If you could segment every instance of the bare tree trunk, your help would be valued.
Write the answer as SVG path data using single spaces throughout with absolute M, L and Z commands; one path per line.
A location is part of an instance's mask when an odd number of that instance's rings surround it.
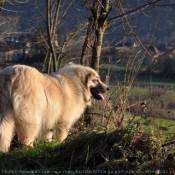
M 102 44 L 103 39 L 104 31 L 100 29 L 101 30 L 97 30 L 96 33 L 94 44 L 92 51 L 92 57 L 91 61 L 90 66 L 98 72 L 99 70 L 100 58 L 101 54 Z
M 49 53 L 49 58 L 48 71 L 46 72 L 57 71 L 57 56 L 54 45 L 54 41 L 55 37 L 56 27 L 58 23 L 58 17 L 59 11 L 61 0 L 47 0 L 47 29 L 48 37 Z
M 1 0 L 0 3 L 0 13 L 1 15 L 3 5 L 5 1 L 3 0 Z
M 90 36 L 92 32 L 92 27 L 93 23 L 92 25 L 92 19 L 89 19 L 89 22 L 86 34 L 85 40 L 83 45 L 82 50 L 80 61 L 80 64 L 85 65 L 85 61 L 87 53 L 87 49 L 90 38 Z
M 94 0 L 94 11 L 92 13 L 94 21 L 94 25 L 95 35 L 94 42 L 92 50 L 92 57 L 90 65 L 93 68 L 98 72 L 99 70 L 100 59 L 102 46 L 104 33 L 108 25 L 107 17 L 109 12 L 109 0 L 104 0 L 98 1 L 100 0 Z M 100 14 L 98 14 L 99 12 L 99 7 L 100 9 Z

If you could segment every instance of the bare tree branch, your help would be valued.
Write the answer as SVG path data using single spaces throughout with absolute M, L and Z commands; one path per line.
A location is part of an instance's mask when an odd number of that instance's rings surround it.
M 125 16 L 129 16 L 137 13 L 143 10 L 151 5 L 155 4 L 160 1 L 162 0 L 155 0 L 155 1 L 148 3 L 144 5 L 140 6 L 139 7 L 135 9 L 125 13 L 126 14 L 123 14 L 113 17 L 107 20 L 110 22 L 114 20 L 119 19 Z

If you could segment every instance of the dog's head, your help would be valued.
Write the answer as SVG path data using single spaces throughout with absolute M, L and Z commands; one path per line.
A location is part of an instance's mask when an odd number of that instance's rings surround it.
M 86 91 L 89 95 L 89 96 L 94 98 L 98 100 L 104 100 L 104 98 L 103 94 L 108 90 L 110 89 L 102 82 L 98 73 L 93 69 L 89 67 L 83 66 L 79 66 L 77 70 L 78 77 L 82 78 L 81 79 L 82 84 L 85 86 L 86 90 Z
M 101 80 L 98 74 L 96 73 L 98 72 L 92 71 L 88 76 L 87 78 L 88 80 L 87 84 L 91 94 L 91 96 L 98 100 L 104 100 L 103 93 L 105 93 L 108 89 L 109 91 L 109 89 Z
M 82 91 L 83 93 L 84 98 L 86 102 L 89 102 L 91 98 L 92 97 L 98 100 L 104 100 L 104 98 L 103 94 L 109 89 L 101 80 L 98 73 L 93 69 L 89 67 L 80 65 L 72 64 L 71 65 L 67 65 L 63 67 L 56 73 L 53 73 L 50 75 L 59 77 L 61 75 L 62 77 L 66 77 L 71 81 L 72 81 L 76 84 L 76 88 L 78 89 L 74 90 L 75 93 L 75 91 L 77 92 Z

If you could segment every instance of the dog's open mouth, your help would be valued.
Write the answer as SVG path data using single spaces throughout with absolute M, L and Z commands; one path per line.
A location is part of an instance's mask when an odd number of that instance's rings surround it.
M 104 100 L 104 96 L 97 90 L 99 89 L 93 88 L 90 89 L 91 93 L 95 99 L 100 100 Z

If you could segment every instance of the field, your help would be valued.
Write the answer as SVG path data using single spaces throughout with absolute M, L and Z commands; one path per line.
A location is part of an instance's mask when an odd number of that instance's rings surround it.
M 135 119 L 140 125 L 144 131 L 150 134 L 152 134 L 158 138 L 162 139 L 171 138 L 169 137 L 174 137 L 175 135 L 175 120 L 170 120 L 158 118 L 151 118 L 147 117 L 149 118 L 144 119 L 140 117 L 135 117 Z
M 166 86 L 171 88 L 174 87 L 175 78 L 173 75 L 165 74 L 158 74 L 153 71 L 147 73 L 143 71 L 142 71 L 135 77 L 134 82 L 134 86 L 140 86 L 138 85 L 147 86 L 157 86 L 166 87 Z M 134 74 L 133 68 L 130 68 L 130 67 L 126 70 L 129 71 L 125 75 L 126 67 L 125 65 L 119 65 L 103 64 L 101 68 L 101 74 L 104 78 L 107 75 L 109 75 L 111 79 L 111 83 L 112 81 L 115 86 L 117 81 L 122 82 L 123 82 L 125 78 L 126 83 L 127 81 L 128 83 L 130 79 Z

